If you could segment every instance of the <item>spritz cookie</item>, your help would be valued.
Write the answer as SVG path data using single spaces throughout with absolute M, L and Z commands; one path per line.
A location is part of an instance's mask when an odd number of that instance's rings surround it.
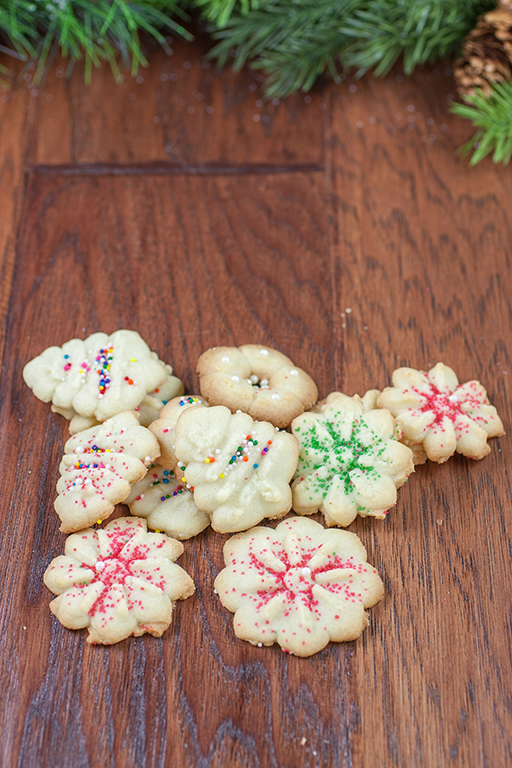
M 139 416 L 140 425 L 147 427 L 158 418 L 163 407 L 172 399 L 184 392 L 183 382 L 173 374 L 172 366 L 159 361 L 165 372 L 166 378 L 165 382 L 144 397 L 142 401 L 135 409 Z M 81 416 L 72 408 L 62 408 L 52 404 L 51 410 L 69 420 L 69 429 L 71 435 L 101 423 L 93 416 Z M 158 360 L 156 353 L 152 353 L 153 357 Z
M 189 408 L 208 407 L 208 404 L 204 398 L 194 395 L 182 395 L 182 396 L 174 398 L 163 407 L 157 419 L 149 427 L 159 442 L 160 448 L 159 464 L 169 470 L 174 470 L 177 465 L 177 459 L 175 451 L 175 430 L 177 421 L 183 412 Z
M 136 409 L 148 392 L 152 392 L 165 383 L 167 378 L 166 370 L 136 331 L 120 330 L 109 336 L 103 333 L 95 333 L 85 340 L 75 339 L 67 342 L 61 347 L 50 347 L 27 364 L 23 371 L 24 380 L 38 398 L 59 408 L 70 409 L 81 416 L 92 417 L 101 422 L 123 411 Z
M 124 412 L 101 424 L 72 436 L 65 444 L 65 453 L 60 465 L 61 476 L 57 485 L 58 496 L 54 505 L 62 523 L 60 530 L 67 532 L 76 531 L 107 518 L 113 513 L 115 504 L 122 502 L 129 496 L 132 484 L 141 479 L 147 473 L 147 468 L 159 454 L 158 442 L 150 431 L 139 424 L 137 416 L 134 412 Z
M 348 526 L 358 515 L 384 518 L 388 509 L 396 503 L 397 490 L 414 470 L 412 452 L 408 447 L 397 441 L 394 435 L 395 421 L 389 411 L 379 409 L 366 411 L 364 405 L 355 399 L 334 391 L 312 411 L 297 417 L 292 424 L 292 431 L 299 443 L 299 462 L 293 485 L 293 509 L 300 514 L 311 514 L 319 510 L 324 514 L 327 525 Z
M 148 472 L 144 478 L 133 485 L 129 496 L 125 501 L 133 515 L 145 518 L 149 527 L 155 530 L 162 531 L 168 535 L 180 540 L 188 539 L 202 532 L 210 523 L 210 516 L 197 508 L 192 492 L 177 478 L 174 471 L 165 468 L 154 462 L 148 467 Z
M 179 418 L 176 425 L 176 453 L 178 460 L 178 476 L 193 491 L 196 507 L 210 514 L 214 530 L 224 533 L 244 530 L 258 523 L 265 517 L 275 518 L 283 516 L 290 510 L 292 501 L 289 483 L 297 467 L 298 447 L 296 439 L 290 434 L 279 431 L 268 422 L 255 422 L 248 414 L 240 412 L 233 415 L 227 407 L 215 406 L 206 408 L 188 408 Z
M 474 459 L 481 459 L 491 451 L 486 439 L 503 435 L 505 430 L 495 407 L 490 404 L 485 388 L 477 381 L 470 381 L 460 385 L 454 371 L 443 363 L 439 363 L 426 373 L 406 367 L 395 370 L 392 376 L 393 387 L 384 389 L 378 400 L 379 407 L 386 408 L 396 417 L 399 437 L 416 451 L 435 462 L 443 463 L 456 452 Z
M 345 531 L 327 529 L 312 520 L 294 517 L 281 522 L 276 528 L 257 527 L 230 538 L 224 546 L 225 569 L 220 572 L 215 581 L 215 588 L 223 605 L 234 614 L 234 630 L 237 637 L 259 646 L 269 646 L 278 643 L 284 651 L 304 657 L 317 653 L 330 643 L 355 640 L 368 625 L 367 609 L 376 604 L 384 595 L 383 584 L 375 568 L 367 563 L 366 551 L 357 536 Z
M 137 518 L 119 518 L 98 530 L 86 529 L 68 537 L 65 546 L 65 554 L 54 559 L 44 574 L 44 583 L 57 596 L 50 604 L 50 608 L 61 624 L 70 629 L 88 628 L 89 634 L 87 639 L 89 643 L 112 644 L 131 636 L 139 636 L 146 633 L 159 637 L 169 626 L 175 601 L 187 598 L 195 592 L 194 583 L 188 574 L 174 562 L 183 552 L 183 544 L 160 533 L 147 533 L 145 521 Z
M 241 409 L 255 419 L 268 421 L 281 428 L 287 427 L 295 417 L 312 406 L 318 397 L 317 385 L 306 372 L 296 366 L 288 357 L 274 349 L 259 345 L 248 344 L 240 347 L 216 347 L 208 350 L 201 355 L 197 364 L 201 393 L 211 405 L 225 405 L 233 412 Z

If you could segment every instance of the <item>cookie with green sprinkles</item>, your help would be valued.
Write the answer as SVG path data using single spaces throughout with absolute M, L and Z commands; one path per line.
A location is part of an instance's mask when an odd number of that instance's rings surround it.
M 366 411 L 360 398 L 353 398 L 337 392 L 330 394 L 315 410 L 297 417 L 292 423 L 292 431 L 299 444 L 299 457 L 298 468 L 292 486 L 294 511 L 305 516 L 319 510 L 324 514 L 327 525 L 348 526 L 357 515 L 384 518 L 389 508 L 396 504 L 397 490 L 414 470 L 412 450 L 395 439 L 395 420 L 389 411 L 380 409 Z
M 189 539 L 203 531 L 210 523 L 210 516 L 196 506 L 192 493 L 176 476 L 175 471 L 164 468 L 155 462 L 150 465 L 146 476 L 132 486 L 130 495 L 125 502 L 129 507 L 132 515 L 146 519 L 148 525 L 151 529 L 163 532 L 168 535 L 179 540 Z

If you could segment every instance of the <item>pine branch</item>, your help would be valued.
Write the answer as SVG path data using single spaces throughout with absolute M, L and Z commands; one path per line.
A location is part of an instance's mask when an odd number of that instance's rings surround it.
M 235 7 L 225 27 L 214 31 L 213 36 L 218 42 L 211 54 L 221 67 L 226 64 L 234 50 L 234 66 L 237 70 L 248 61 L 268 75 L 266 96 L 285 96 L 299 89 L 308 90 L 318 75 L 326 71 L 336 79 L 338 68 L 356 68 L 358 76 L 373 68 L 378 76 L 385 74 L 402 55 L 406 73 L 412 72 L 416 66 L 446 56 L 457 51 L 464 36 L 471 30 L 479 13 L 494 6 L 494 0 L 266 0 L 264 6 L 245 14 Z M 221 4 L 226 8 L 230 0 L 195 0 L 196 3 Z
M 492 153 L 493 162 L 500 162 L 507 165 L 512 157 L 512 82 L 494 84 L 491 97 L 487 97 L 479 90 L 473 95 L 466 97 L 466 103 L 453 103 L 450 110 L 460 117 L 471 120 L 477 130 L 473 138 L 461 148 L 461 154 L 468 155 L 473 152 L 470 162 L 473 166 Z
M 257 10 L 265 4 L 266 0 L 196 0 L 195 4 L 199 9 L 203 11 L 203 15 L 207 20 L 221 28 L 226 26 L 233 11 L 237 6 L 242 14 L 245 15 L 251 11 Z
M 164 35 L 174 33 L 190 40 L 192 36 L 179 22 L 189 19 L 178 0 L 1 0 L 0 15 L 0 35 L 7 43 L 0 49 L 26 61 L 31 60 L 37 61 L 35 84 L 42 78 L 50 52 L 56 48 L 73 62 L 79 59 L 85 59 L 85 80 L 90 81 L 92 66 L 99 67 L 103 61 L 108 61 L 115 75 L 119 75 L 119 63 L 136 75 L 140 66 L 146 66 L 147 62 L 140 46 L 140 33 L 148 33 L 160 43 L 164 49 L 170 50 Z

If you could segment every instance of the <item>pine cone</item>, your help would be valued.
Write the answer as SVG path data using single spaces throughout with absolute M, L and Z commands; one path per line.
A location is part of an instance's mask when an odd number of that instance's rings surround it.
M 459 93 L 463 97 L 474 94 L 476 88 L 481 89 L 485 95 L 490 96 L 492 92 L 492 84 L 512 79 L 512 0 L 501 0 L 496 9 L 480 16 L 477 21 L 476 27 L 465 39 L 462 50 L 462 57 L 454 64 L 454 73 Z

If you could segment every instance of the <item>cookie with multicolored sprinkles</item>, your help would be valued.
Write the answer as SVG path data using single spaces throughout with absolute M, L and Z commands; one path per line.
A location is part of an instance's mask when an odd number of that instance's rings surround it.
M 129 496 L 132 484 L 141 479 L 146 474 L 147 468 L 159 455 L 158 442 L 151 432 L 140 425 L 135 412 L 124 412 L 101 424 L 72 436 L 65 445 L 65 453 L 60 465 L 60 478 L 57 484 L 58 496 L 54 503 L 55 509 L 62 522 L 60 530 L 67 532 L 76 531 L 107 518 L 113 513 L 115 504 L 122 502 Z
M 144 397 L 142 401 L 135 409 L 139 416 L 140 425 L 147 427 L 159 418 L 160 413 L 164 406 L 171 400 L 184 392 L 183 382 L 173 374 L 172 366 L 166 364 L 153 352 L 152 357 L 159 362 L 165 372 L 166 378 L 165 382 Z M 72 408 L 63 408 L 52 404 L 51 410 L 69 420 L 69 430 L 72 435 L 101 423 L 93 416 L 86 417 L 79 414 Z
M 380 409 L 365 411 L 365 406 L 356 399 L 337 392 L 330 394 L 315 410 L 304 414 L 293 421 L 292 431 L 299 444 L 299 457 L 298 468 L 292 486 L 294 511 L 305 516 L 319 510 L 324 514 L 327 525 L 348 526 L 358 515 L 384 518 L 388 509 L 397 502 L 397 490 L 414 470 L 412 453 L 409 448 L 395 439 L 395 420 L 389 411 Z
M 208 403 L 204 398 L 194 395 L 182 395 L 171 400 L 162 408 L 158 419 L 151 423 L 149 427 L 159 442 L 160 450 L 159 464 L 163 467 L 169 470 L 175 470 L 178 462 L 176 455 L 175 448 L 176 436 L 175 432 L 178 419 L 188 408 L 208 407 Z
M 145 520 L 136 518 L 119 518 L 99 530 L 85 529 L 68 537 L 65 546 L 65 554 L 54 559 L 44 574 L 45 585 L 57 596 L 50 604 L 50 608 L 61 624 L 70 629 L 88 629 L 88 643 L 114 644 L 130 636 L 139 636 L 146 633 L 159 637 L 170 625 L 174 603 L 192 595 L 195 590 L 193 579 L 175 562 L 183 552 L 183 544 L 160 533 L 148 533 Z
M 157 461 L 149 466 L 147 476 L 133 485 L 129 496 L 125 501 L 133 515 L 145 518 L 149 527 L 155 530 L 162 531 L 168 535 L 180 540 L 188 539 L 202 532 L 210 523 L 210 518 L 208 514 L 197 508 L 192 493 L 176 476 L 174 471 L 161 467 Z
M 383 584 L 375 568 L 367 563 L 366 551 L 356 535 L 345 531 L 327 529 L 312 520 L 294 517 L 283 521 L 273 530 L 266 527 L 257 527 L 230 538 L 224 546 L 225 567 L 215 579 L 215 589 L 223 605 L 234 614 L 233 623 L 236 636 L 260 647 L 278 643 L 284 651 L 303 657 L 317 653 L 329 643 L 355 640 L 368 625 L 367 609 L 376 604 L 384 595 Z
M 405 367 L 395 370 L 392 376 L 393 387 L 385 388 L 378 399 L 378 406 L 389 410 L 396 417 L 398 434 L 401 440 L 412 447 L 420 455 L 442 464 L 456 452 L 477 460 L 486 456 L 491 450 L 487 441 L 489 437 L 498 437 L 504 434 L 503 425 L 495 407 L 491 405 L 485 389 L 480 382 L 473 380 L 460 385 L 455 372 L 443 363 L 439 363 L 427 372 Z
M 240 412 L 233 414 L 224 405 L 205 408 L 188 408 L 179 418 L 176 425 L 176 455 L 178 459 L 177 473 L 185 485 L 192 490 L 197 507 L 210 514 L 214 530 L 224 533 L 244 530 L 258 523 L 265 517 L 276 518 L 283 516 L 290 510 L 292 501 L 289 483 L 297 467 L 298 449 L 297 441 L 292 435 L 279 431 L 269 422 L 255 422 L 248 414 Z
M 288 427 L 292 420 L 314 404 L 318 396 L 316 384 L 310 376 L 279 351 L 265 346 L 250 344 L 239 347 L 215 347 L 204 352 L 200 357 L 197 364 L 201 393 L 211 406 L 225 405 L 233 412 L 241 410 L 247 413 L 254 419 L 268 421 L 280 428 Z
M 137 408 L 145 396 L 165 384 L 167 377 L 166 370 L 136 331 L 119 330 L 111 335 L 96 333 L 84 340 L 76 339 L 67 342 L 61 347 L 50 347 L 27 364 L 23 371 L 24 380 L 38 398 L 62 409 L 72 409 L 78 414 L 85 417 L 94 417 L 99 423 L 119 413 Z

